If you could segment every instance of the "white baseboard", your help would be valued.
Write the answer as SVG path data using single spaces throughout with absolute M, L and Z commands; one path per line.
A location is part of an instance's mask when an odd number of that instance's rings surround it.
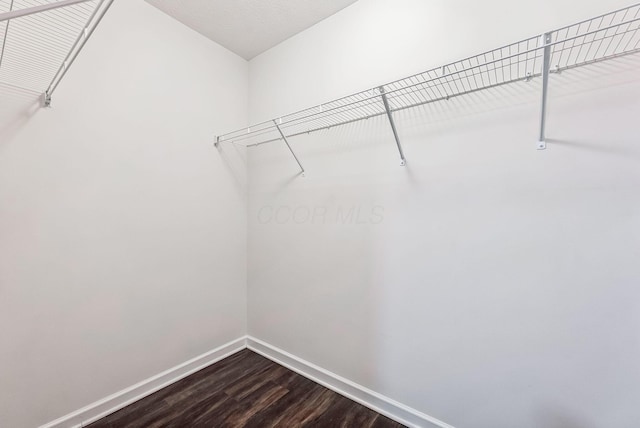
M 119 410 L 216 362 L 247 348 L 267 358 L 300 374 L 305 377 L 408 427 L 415 428 L 455 428 L 450 425 L 382 395 L 262 341 L 250 336 L 244 336 L 118 392 L 44 425 L 38 428 L 80 428 Z
M 75 428 L 87 425 L 153 393 L 194 373 L 214 363 L 246 348 L 246 337 L 242 337 L 217 348 L 127 388 L 60 418 L 41 426 L 40 428 Z
M 400 423 L 412 428 L 455 428 L 448 424 L 391 399 L 324 369 L 258 339 L 247 336 L 247 347 L 251 350 L 262 355 L 267 358 L 296 372 L 309 379 Z

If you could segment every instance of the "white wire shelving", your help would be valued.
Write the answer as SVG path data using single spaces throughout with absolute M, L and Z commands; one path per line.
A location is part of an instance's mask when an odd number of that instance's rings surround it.
M 41 94 L 44 106 L 50 106 L 52 95 L 110 7 L 114 0 L 0 0 L 0 85 L 6 88 Z
M 291 149 L 288 138 L 343 125 L 379 116 L 387 116 L 395 138 L 402 165 L 406 163 L 393 117 L 396 112 L 486 89 L 521 81 L 542 78 L 541 110 L 540 127 L 537 149 L 545 149 L 545 128 L 547 93 L 550 73 L 556 73 L 605 60 L 640 52 L 640 3 L 508 45 L 361 92 L 216 137 L 215 144 L 230 142 L 248 147 L 252 147 L 283 140 L 304 173 L 302 165 Z

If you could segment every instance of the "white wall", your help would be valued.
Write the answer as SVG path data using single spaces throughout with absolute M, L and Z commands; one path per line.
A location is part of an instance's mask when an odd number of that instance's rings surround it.
M 522 83 L 459 98 L 396 115 L 409 166 L 401 168 L 388 124 L 383 117 L 290 141 L 308 171 L 304 179 L 283 144 L 269 144 L 248 150 L 249 166 L 249 334 L 460 428 L 626 428 L 638 425 L 640 394 L 640 268 L 637 262 L 640 256 L 640 149 L 635 121 L 640 114 L 639 58 L 624 59 L 552 76 L 549 109 L 549 150 L 535 151 L 540 82 Z M 253 60 L 250 67 L 251 115 L 254 122 L 309 106 L 626 5 L 619 1 L 566 1 L 527 5 L 504 1 L 478 2 L 363 0 Z
M 45 423 L 246 334 L 246 215 L 245 170 L 243 153 L 224 147 L 220 153 L 211 144 L 214 131 L 246 125 L 248 69 L 246 62 L 142 1 L 117 0 L 57 91 L 50 110 L 35 109 L 27 95 L 2 89 L 0 105 L 0 427 L 32 427 Z

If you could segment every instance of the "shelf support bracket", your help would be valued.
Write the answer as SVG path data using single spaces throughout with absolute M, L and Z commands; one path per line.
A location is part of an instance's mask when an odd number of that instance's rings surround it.
M 94 32 L 115 0 L 101 0 L 95 8 L 87 24 L 78 36 L 75 41 L 60 67 L 58 69 L 56 73 L 45 92 L 45 106 L 49 107 L 51 103 L 51 98 L 57 87 L 84 47 L 87 42 Z M 81 1 L 73 0 L 69 4 L 81 3 Z M 60 5 L 66 1 L 60 1 L 54 5 Z
M 400 165 L 405 167 L 406 163 L 403 151 L 398 134 L 390 107 L 384 87 L 385 86 L 381 86 L 377 89 L 379 89 L 380 93 L 388 119 L 390 123 L 401 160 Z
M 545 133 L 548 90 L 550 70 L 551 50 L 551 46 L 552 38 L 551 33 L 545 33 L 540 37 L 541 46 L 544 46 L 543 54 L 542 77 L 542 94 L 541 109 L 540 130 L 537 148 L 538 150 L 542 150 L 546 149 L 546 137 Z
M 51 95 L 47 92 L 46 92 L 42 94 L 42 99 L 41 97 L 43 107 L 47 108 L 51 107 Z
M 305 170 L 298 158 L 292 149 L 287 139 L 276 120 L 272 120 L 275 126 L 282 138 L 301 170 L 301 172 L 304 176 Z

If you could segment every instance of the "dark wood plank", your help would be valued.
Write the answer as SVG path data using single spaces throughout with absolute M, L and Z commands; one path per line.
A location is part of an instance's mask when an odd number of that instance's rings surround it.
M 238 400 L 242 400 L 265 384 L 274 381 L 284 375 L 288 370 L 282 366 L 271 364 L 259 373 L 254 376 L 245 376 L 244 379 L 238 381 L 234 384 L 225 389 L 225 393 Z M 282 388 L 286 390 L 286 386 Z
M 318 393 L 323 387 L 293 372 L 289 373 L 295 376 L 288 378 L 286 384 L 288 387 L 289 392 L 279 400 L 269 407 L 257 413 L 247 421 L 246 427 L 262 427 L 269 428 L 277 426 L 282 426 L 282 420 L 287 418 L 290 412 L 294 412 L 299 408 L 304 406 L 307 401 L 314 395 Z
M 154 428 L 211 427 L 234 428 L 307 427 L 402 428 L 399 424 L 249 350 L 244 350 L 177 382 L 90 425 L 89 428 Z
M 319 418 L 308 425 L 310 428 L 335 427 L 340 427 L 344 426 L 343 422 L 347 414 L 352 411 L 353 405 L 352 401 L 344 397 L 340 396 L 336 397 L 332 406 Z
M 289 391 L 277 385 L 272 382 L 268 382 L 247 396 L 241 401 L 238 409 L 226 418 L 222 427 L 244 427 L 250 418 L 256 413 L 272 405 L 289 392 Z
M 237 401 L 223 393 L 221 393 L 224 397 L 217 403 L 212 400 L 210 403 L 201 402 L 195 406 L 191 406 L 189 411 L 180 415 L 179 417 L 166 421 L 164 427 L 171 428 L 196 427 L 208 427 L 219 426 L 218 422 L 226 419 L 227 417 L 238 409 L 239 405 Z
M 404 428 L 404 426 L 403 425 L 384 416 L 380 415 L 379 415 L 372 427 L 373 428 Z

